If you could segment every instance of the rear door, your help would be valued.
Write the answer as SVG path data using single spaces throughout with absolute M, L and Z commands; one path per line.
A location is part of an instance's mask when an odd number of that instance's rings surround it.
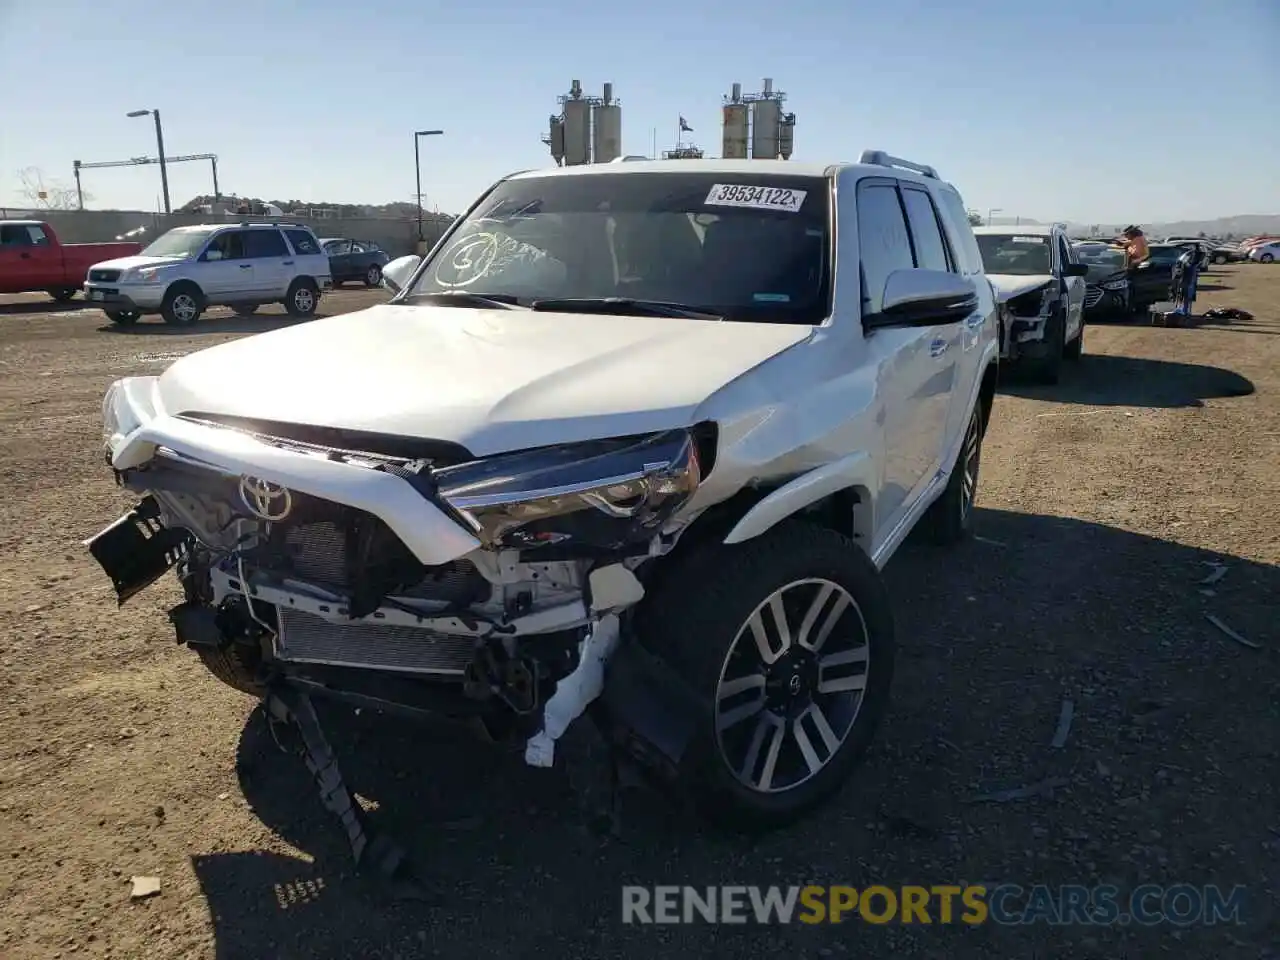
M 332 278 L 336 282 L 353 278 L 355 274 L 352 262 L 352 243 L 348 240 L 334 240 L 325 244 L 325 251 L 329 258 L 330 269 Z
M 270 301 L 283 298 L 293 276 L 292 267 L 284 265 L 291 258 L 280 229 L 257 228 L 244 231 L 245 256 L 253 263 L 252 296 Z
M 1132 271 L 1132 302 L 1141 309 L 1169 299 L 1173 266 L 1183 252 L 1182 248 L 1164 245 L 1150 246 L 1150 256 Z

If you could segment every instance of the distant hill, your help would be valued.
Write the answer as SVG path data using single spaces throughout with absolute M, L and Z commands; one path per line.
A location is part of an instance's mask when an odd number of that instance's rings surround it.
M 1253 214 L 1218 218 L 1213 220 L 1160 222 L 1139 224 L 1147 234 L 1157 237 L 1174 236 L 1206 236 L 1222 238 L 1239 238 L 1263 234 L 1280 234 L 1280 214 L 1270 215 Z M 1067 222 L 1068 232 L 1074 236 L 1087 236 L 1097 232 L 1103 234 L 1117 234 L 1127 223 L 1084 224 Z M 998 225 L 1012 225 L 1019 223 L 1030 225 L 1039 225 L 1045 222 L 1030 218 L 995 217 L 992 222 Z
M 342 203 L 323 203 L 295 200 L 266 200 L 259 198 L 241 197 L 222 195 L 215 206 L 213 195 L 202 195 L 191 199 L 178 210 L 188 212 L 196 212 L 203 208 L 216 206 L 230 213 L 235 213 L 244 207 L 248 208 L 247 212 L 252 215 L 265 215 L 268 207 L 273 206 L 288 214 L 311 217 L 365 217 L 407 219 L 416 218 L 418 208 L 411 202 L 396 202 L 378 205 L 369 205 Z M 437 215 L 428 210 L 425 215 L 433 220 Z

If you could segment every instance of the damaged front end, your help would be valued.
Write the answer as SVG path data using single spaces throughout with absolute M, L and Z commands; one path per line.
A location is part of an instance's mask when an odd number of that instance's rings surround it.
M 1026 284 L 1013 291 L 996 286 L 1000 315 L 1000 360 L 1007 362 L 1015 361 L 1023 357 L 1039 357 L 1048 350 L 1046 339 L 1053 314 L 1059 303 L 1056 287 L 1051 278 L 1046 277 L 1043 282 L 1028 289 Z
M 715 444 L 705 429 L 680 430 L 477 458 L 453 444 L 191 414 L 170 417 L 145 408 L 146 385 L 122 381 L 107 394 L 105 436 L 117 483 L 143 496 L 140 505 L 87 543 L 123 603 L 175 567 L 186 597 L 170 614 L 178 635 L 227 683 L 263 697 L 282 685 L 392 712 L 427 713 L 477 721 L 491 738 L 523 740 L 526 762 L 550 767 L 556 740 L 603 690 L 604 670 L 619 643 L 626 612 L 645 595 L 636 569 L 672 547 L 673 519 L 696 491 Z

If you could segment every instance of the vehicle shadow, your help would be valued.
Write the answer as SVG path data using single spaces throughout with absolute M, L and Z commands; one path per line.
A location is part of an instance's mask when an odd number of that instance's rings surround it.
M 67 302 L 60 303 L 50 300 L 25 301 L 0 303 L 0 317 L 16 315 L 32 315 L 70 312 L 95 308 L 95 306 L 80 299 L 74 299 Z
M 1280 569 L 1082 520 L 979 509 L 976 538 L 952 551 L 910 543 L 884 571 L 896 614 L 899 651 L 892 707 L 865 762 L 842 795 L 792 829 L 746 840 L 713 832 L 644 788 L 627 791 L 620 838 L 599 829 L 595 811 L 608 792 L 602 751 L 588 722 L 572 728 L 561 749 L 568 770 L 531 771 L 509 750 L 481 746 L 449 730 L 330 707 L 320 713 L 350 789 L 364 801 L 370 824 L 404 844 L 429 895 L 423 902 L 394 901 L 353 871 L 341 829 L 321 804 L 301 759 L 280 753 L 257 709 L 242 731 L 236 764 L 244 797 L 264 824 L 306 857 L 261 851 L 199 854 L 192 861 L 214 925 L 218 958 L 299 957 L 649 956 L 659 942 L 665 955 L 754 956 L 737 929 L 697 923 L 656 931 L 619 922 L 623 884 L 951 883 L 958 877 L 1023 877 L 1047 836 L 1125 837 L 1157 827 L 1176 845 L 1204 858 L 1230 841 L 1235 882 L 1262 883 L 1271 860 L 1249 831 L 1266 832 L 1267 805 L 1241 804 L 1214 832 L 1194 833 L 1175 826 L 1193 799 L 1163 792 L 1149 804 L 1118 804 L 1105 764 L 1137 783 L 1156 783 L 1164 767 L 1201 770 L 1205 742 L 1214 743 L 1215 797 L 1246 795 L 1260 744 L 1280 743 L 1280 731 L 1239 736 L 1241 717 L 1275 717 L 1270 698 L 1278 653 L 1271 604 L 1280 591 Z M 838 950 L 846 929 L 794 924 L 750 932 L 770 942 L 758 956 L 811 956 L 822 942 Z M 987 956 L 991 943 L 959 925 L 928 927 L 911 946 L 955 958 Z M 972 790 L 1040 782 L 1053 776 L 1068 785 L 1052 797 L 1021 803 L 972 804 Z M 1127 843 L 1090 843 L 1088 876 L 1129 875 Z M 1003 956 L 1048 949 L 1039 926 L 1000 928 Z M 1037 883 L 1084 883 L 1074 855 L 1036 862 Z M 1077 703 L 1068 749 L 1049 749 L 1066 695 Z M 1230 640 L 1204 618 L 1214 612 L 1260 651 Z M 1198 584 L 1218 561 L 1229 569 L 1207 595 Z M 1158 953 L 1159 927 L 1130 932 Z M 880 929 L 859 927 L 890 953 Z
M 268 316 L 257 317 L 203 318 L 193 326 L 172 326 L 158 319 L 145 318 L 130 327 L 107 323 L 97 328 L 98 332 L 126 336 L 174 336 L 193 337 L 205 335 L 246 334 L 262 333 L 310 321 L 286 316 Z
M 1251 395 L 1255 389 L 1253 382 L 1236 372 L 1212 366 L 1116 355 L 1086 353 L 1081 361 L 1068 367 L 1058 385 L 1049 386 L 1026 383 L 1015 369 L 1002 376 L 998 391 L 1009 395 L 1083 405 L 1175 408 L 1203 406 L 1204 400 Z

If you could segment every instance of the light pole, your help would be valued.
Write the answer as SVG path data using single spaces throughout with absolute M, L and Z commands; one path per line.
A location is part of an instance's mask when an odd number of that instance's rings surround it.
M 154 119 L 156 133 L 158 157 L 162 182 L 164 205 L 166 214 L 171 213 L 170 197 L 167 179 L 167 171 L 160 112 L 155 109 L 144 109 L 127 112 L 126 117 L 134 118 L 152 115 Z
M 419 244 L 424 240 L 423 231 L 423 212 L 421 186 L 420 161 L 420 151 L 419 147 L 420 139 L 425 136 L 442 135 L 444 130 L 421 130 L 415 131 L 414 138 L 416 185 L 417 217 L 417 230 Z
M 1003 212 L 1002 208 L 989 208 L 987 216 L 987 225 L 992 225 L 992 220 L 993 214 L 999 212 Z

